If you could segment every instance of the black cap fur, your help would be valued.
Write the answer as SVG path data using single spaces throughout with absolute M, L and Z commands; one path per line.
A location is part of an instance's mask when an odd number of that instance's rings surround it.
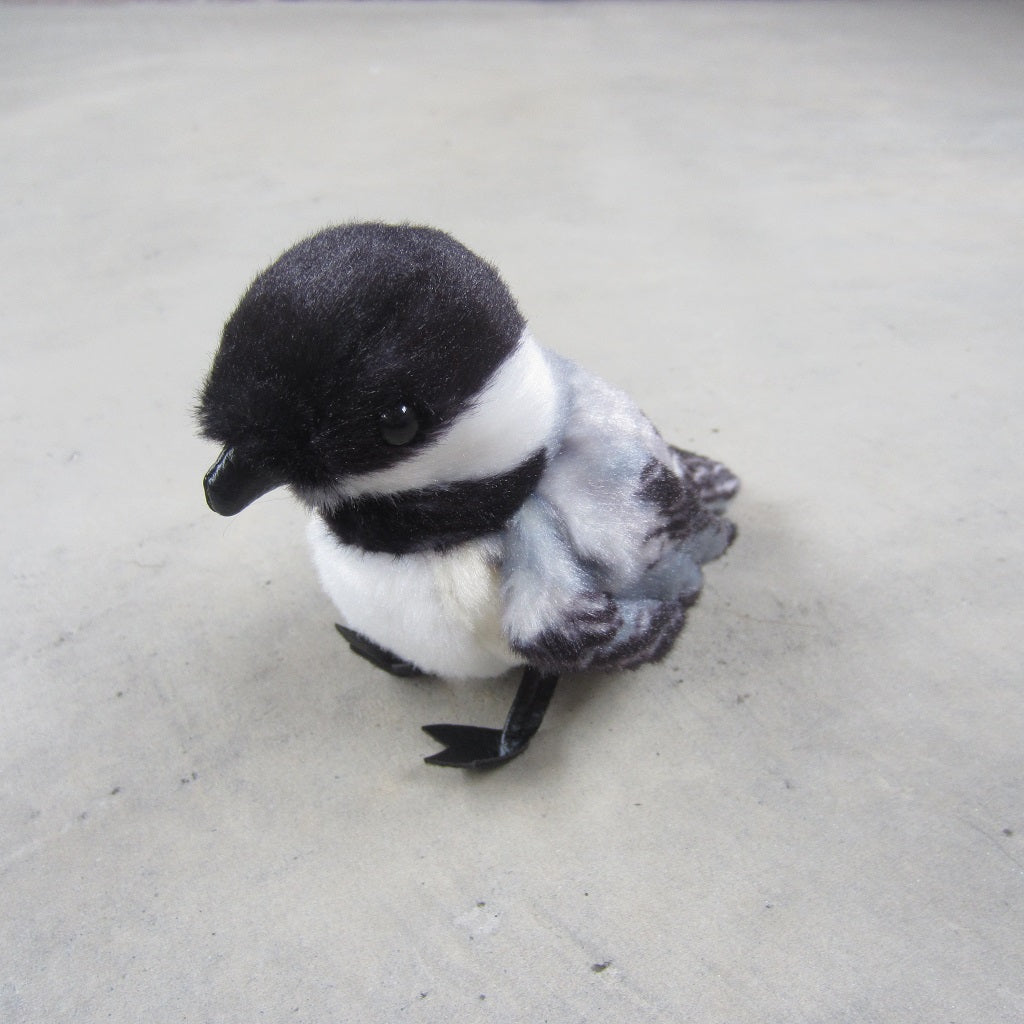
M 525 323 L 498 272 L 451 237 L 432 228 L 365 223 L 327 229 L 294 246 L 257 277 L 226 324 L 220 346 L 200 395 L 197 416 L 203 436 L 239 451 L 252 464 L 274 473 L 300 491 L 330 484 L 341 477 L 387 467 L 436 438 L 471 400 L 515 347 Z M 406 448 L 387 444 L 379 434 L 380 415 L 400 402 L 412 403 L 421 423 L 420 435 Z

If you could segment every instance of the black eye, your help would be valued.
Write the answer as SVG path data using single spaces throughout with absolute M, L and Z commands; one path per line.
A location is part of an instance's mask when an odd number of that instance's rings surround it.
M 412 407 L 404 403 L 400 403 L 391 409 L 381 413 L 379 422 L 381 435 L 388 444 L 394 446 L 401 446 L 407 444 L 415 437 L 419 430 L 419 421 L 415 411 Z

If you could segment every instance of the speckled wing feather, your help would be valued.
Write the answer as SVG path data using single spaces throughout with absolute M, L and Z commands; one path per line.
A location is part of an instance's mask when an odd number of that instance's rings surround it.
M 702 504 L 713 511 L 722 512 L 731 498 L 739 491 L 740 480 L 723 463 L 670 445 L 674 470 L 679 476 L 696 490 Z
M 684 624 L 687 609 L 698 597 L 702 583 L 701 564 L 719 556 L 734 538 L 736 528 L 719 513 L 738 487 L 738 479 L 719 463 L 669 447 L 626 395 L 570 363 L 552 357 L 552 366 L 560 376 L 569 413 L 550 455 L 550 464 L 536 492 L 519 511 L 507 528 L 502 587 L 503 625 L 511 647 L 528 662 L 548 671 L 633 668 L 664 658 Z

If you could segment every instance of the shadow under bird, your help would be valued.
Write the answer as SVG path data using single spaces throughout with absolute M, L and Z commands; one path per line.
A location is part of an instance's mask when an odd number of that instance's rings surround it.
M 203 481 L 213 511 L 230 517 L 276 486 L 287 486 L 311 512 L 308 534 L 319 577 L 343 620 L 336 627 L 355 653 L 393 674 L 480 678 L 522 667 L 521 681 L 503 729 L 448 724 L 423 727 L 446 748 L 425 760 L 443 766 L 478 767 L 503 763 L 523 751 L 541 723 L 560 674 L 593 669 L 632 669 L 666 656 L 702 586 L 702 564 L 724 553 L 736 531 L 722 512 L 740 483 L 721 463 L 669 446 L 626 394 L 538 345 L 497 271 L 447 234 L 430 228 L 366 223 L 327 229 L 295 245 L 257 277 L 228 321 L 199 399 L 197 414 L 202 435 L 224 447 Z

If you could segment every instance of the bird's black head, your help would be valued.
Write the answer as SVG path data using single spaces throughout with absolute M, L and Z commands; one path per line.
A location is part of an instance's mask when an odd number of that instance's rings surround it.
M 311 504 L 345 478 L 389 467 L 437 439 L 515 347 L 525 322 L 495 270 L 449 236 L 429 228 L 358 223 L 326 230 L 296 245 L 256 278 L 225 326 L 221 343 L 200 394 L 197 415 L 202 435 L 223 445 L 222 453 L 203 481 L 211 509 L 231 516 L 273 487 L 287 485 Z

